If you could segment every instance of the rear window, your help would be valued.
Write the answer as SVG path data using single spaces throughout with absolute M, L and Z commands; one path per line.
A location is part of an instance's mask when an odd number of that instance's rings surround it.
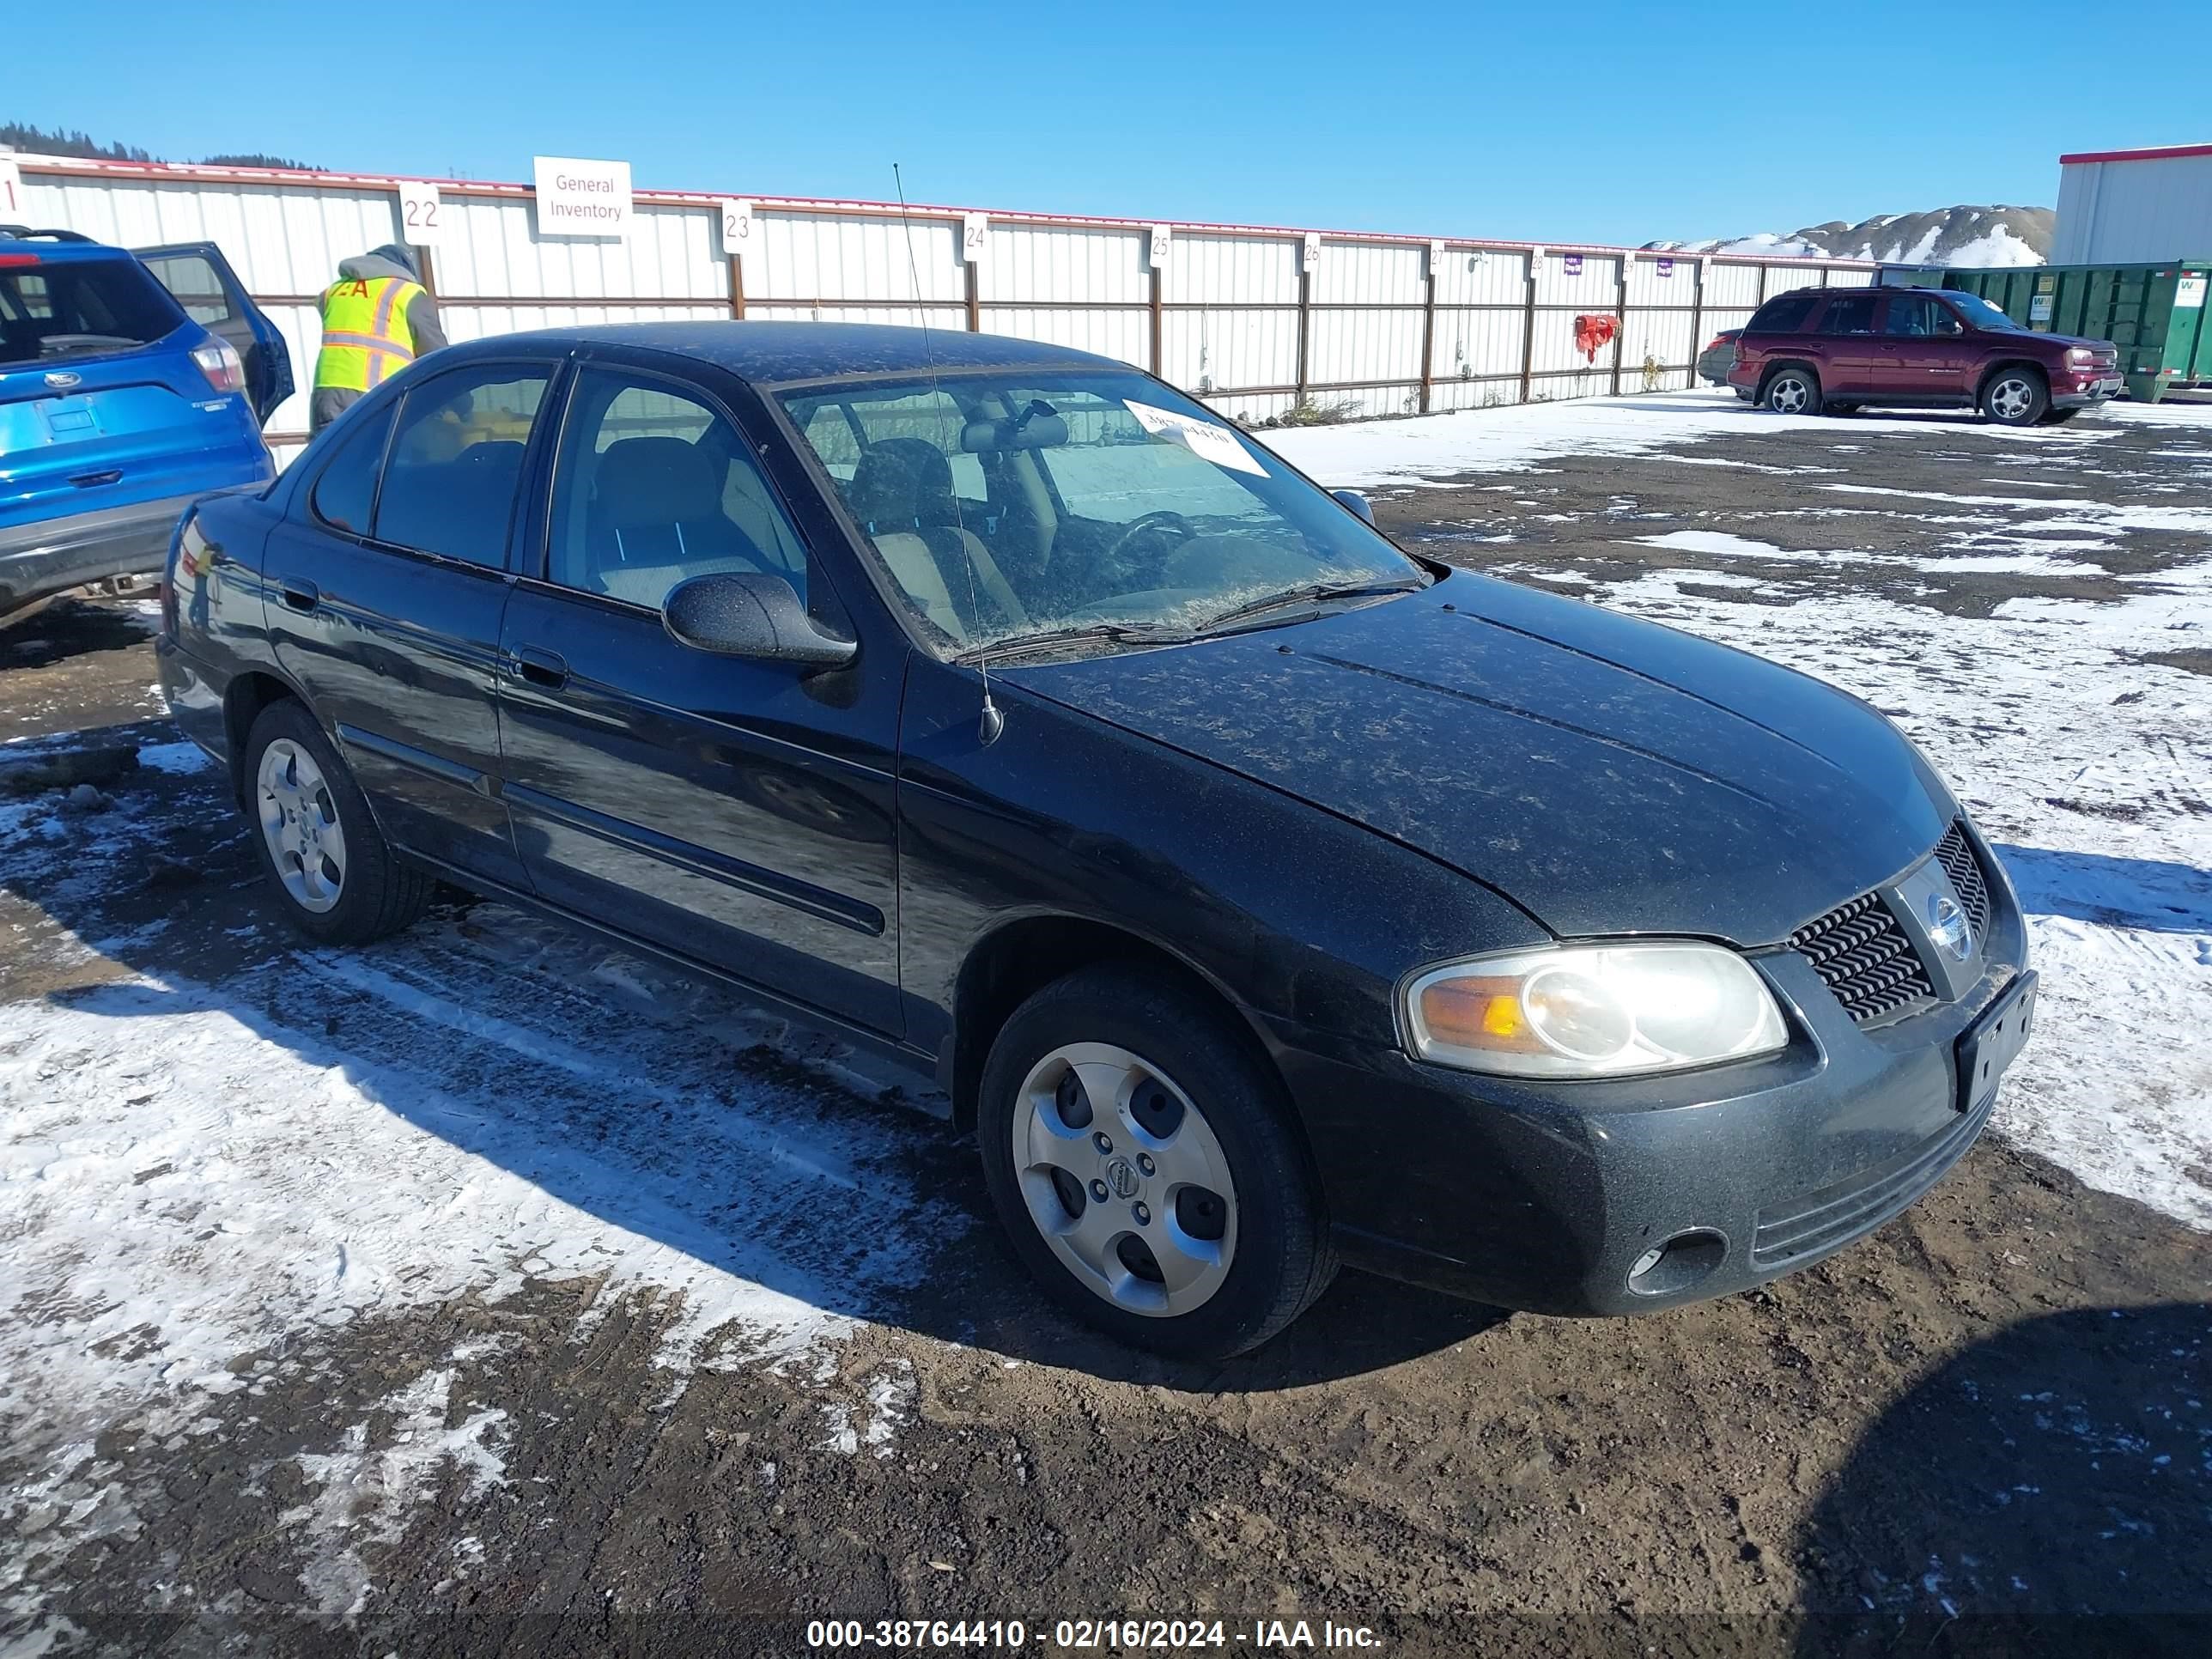
M 43 262 L 33 266 L 0 266 L 0 368 L 112 353 L 145 345 L 173 331 L 184 319 L 176 303 L 134 259 Z
M 1820 331 L 1827 335 L 1859 335 L 1873 333 L 1876 296 L 1870 295 L 1860 295 L 1831 300 L 1823 316 Z
M 1745 332 L 1795 332 L 1802 326 L 1818 296 L 1801 294 L 1778 296 L 1762 306 L 1747 324 Z

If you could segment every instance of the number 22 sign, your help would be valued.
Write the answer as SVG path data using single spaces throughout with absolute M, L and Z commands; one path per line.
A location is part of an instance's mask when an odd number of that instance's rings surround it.
M 438 246 L 443 240 L 442 205 L 437 186 L 419 181 L 404 181 L 398 188 L 404 240 L 410 245 L 419 246 Z

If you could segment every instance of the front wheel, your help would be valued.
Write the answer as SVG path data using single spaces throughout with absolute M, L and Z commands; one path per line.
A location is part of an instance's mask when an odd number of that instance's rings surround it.
M 256 832 L 252 838 L 260 861 L 291 923 L 319 943 L 362 944 L 405 927 L 426 908 L 435 885 L 428 875 L 400 865 L 386 842 L 348 769 L 304 706 L 287 698 L 263 708 L 249 732 L 245 756 L 246 810 Z
M 1323 1291 L 1335 1270 L 1319 1194 L 1279 1082 L 1224 1018 L 1153 975 L 1122 965 L 1080 970 L 1036 994 L 1012 1015 L 992 1047 L 981 1081 L 976 1125 L 988 1188 L 1017 1253 L 1043 1289 L 1067 1310 L 1127 1344 L 1183 1358 L 1221 1358 L 1259 1346 L 1286 1327 Z
M 1780 415 L 1810 416 L 1820 414 L 1823 401 L 1818 377 L 1809 369 L 1791 366 L 1776 371 L 1766 382 L 1760 399 L 1765 408 Z
M 1981 406 L 1986 416 L 1994 422 L 2015 427 L 2037 425 L 2049 409 L 2048 386 L 2040 374 L 2028 368 L 2013 368 L 2000 370 L 1990 379 L 1982 393 Z

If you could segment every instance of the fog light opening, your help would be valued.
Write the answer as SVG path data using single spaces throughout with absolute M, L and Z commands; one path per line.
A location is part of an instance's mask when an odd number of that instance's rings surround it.
M 1671 1295 L 1690 1289 L 1720 1267 L 1727 1253 L 1727 1242 L 1722 1233 L 1700 1228 L 1680 1233 L 1646 1252 L 1632 1265 L 1626 1281 L 1631 1292 L 1645 1296 Z

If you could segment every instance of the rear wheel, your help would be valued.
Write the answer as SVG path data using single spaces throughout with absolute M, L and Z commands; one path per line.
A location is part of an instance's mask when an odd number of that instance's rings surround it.
M 256 832 L 252 838 L 258 858 L 291 923 L 318 942 L 362 944 L 398 931 L 419 917 L 435 888 L 432 878 L 400 865 L 384 840 L 348 769 L 308 712 L 296 701 L 283 698 L 262 710 L 251 728 L 246 748 L 246 811 Z
M 2049 410 L 2048 386 L 2039 371 L 2022 367 L 2008 367 L 1994 373 L 1984 387 L 1980 400 L 1984 413 L 1991 422 L 2014 427 L 2036 425 Z
M 1759 399 L 1765 407 L 1775 413 L 1795 416 L 1818 415 L 1822 411 L 1823 399 L 1818 379 L 1812 370 L 1792 364 L 1776 370 L 1765 382 Z
M 1013 1013 L 993 1046 L 981 1081 L 976 1126 L 988 1189 L 1018 1255 L 1045 1291 L 1070 1312 L 1130 1345 L 1184 1358 L 1223 1358 L 1259 1346 L 1288 1325 L 1323 1291 L 1335 1270 L 1316 1184 L 1279 1083 L 1224 1020 L 1149 974 L 1112 965 L 1079 971 L 1038 992 Z

